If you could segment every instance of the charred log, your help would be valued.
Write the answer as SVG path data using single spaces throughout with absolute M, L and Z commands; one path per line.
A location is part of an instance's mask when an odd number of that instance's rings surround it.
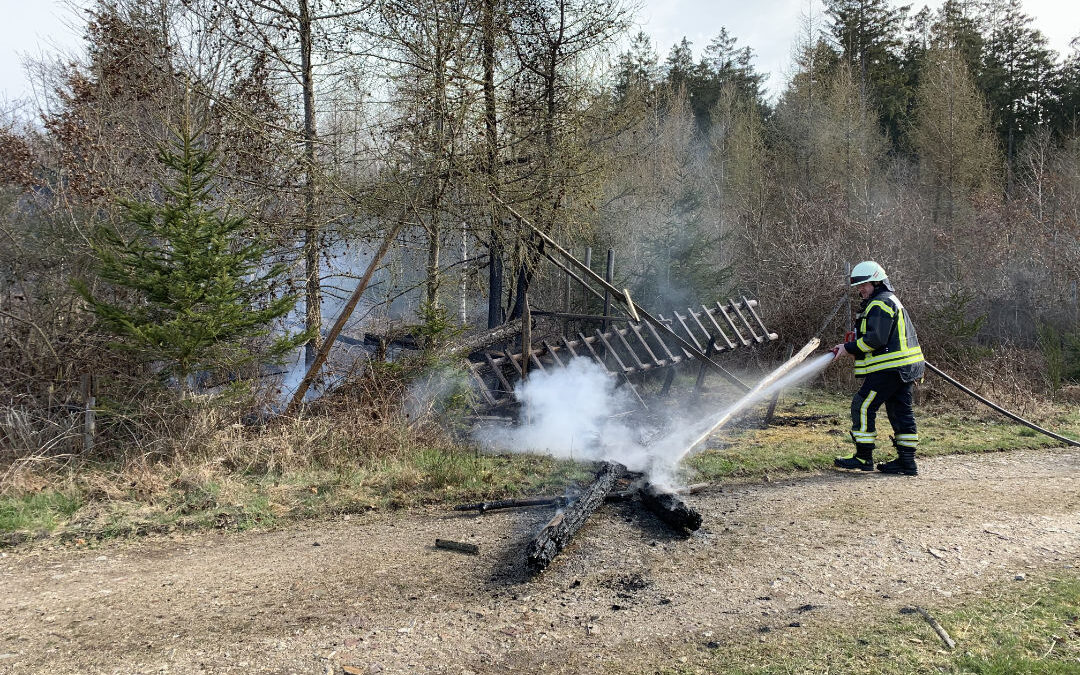
M 702 523 L 702 515 L 687 504 L 676 494 L 664 491 L 658 491 L 652 486 L 647 484 L 638 491 L 642 504 L 652 512 L 661 520 L 673 528 L 679 530 L 697 531 Z
M 537 574 L 547 567 L 558 553 L 566 547 L 571 539 L 595 510 L 603 504 L 617 481 L 627 471 L 623 465 L 612 462 L 604 462 L 592 483 L 584 489 L 580 497 L 549 521 L 529 545 L 527 553 L 527 567 L 532 574 Z

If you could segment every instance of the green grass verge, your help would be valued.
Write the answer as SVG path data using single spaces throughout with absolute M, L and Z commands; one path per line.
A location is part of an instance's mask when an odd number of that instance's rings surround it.
M 465 448 L 418 447 L 402 454 L 326 465 L 316 464 L 300 470 L 276 473 L 206 471 L 205 467 L 162 469 L 157 490 L 149 490 L 133 480 L 121 493 L 89 500 L 79 493 L 91 491 L 87 484 L 75 479 L 74 495 L 50 491 L 0 497 L 0 534 L 55 532 L 72 542 L 175 530 L 221 529 L 240 530 L 274 526 L 290 520 L 425 504 L 529 495 L 562 493 L 568 484 L 589 479 L 592 470 L 586 465 L 535 455 L 487 455 Z M 98 466 L 91 473 L 118 473 L 119 467 Z
M 994 587 L 980 598 L 950 606 L 929 606 L 925 608 L 956 641 L 956 649 L 949 651 L 921 615 L 912 611 L 879 618 L 852 630 L 851 626 L 809 626 L 774 630 L 746 643 L 702 646 L 688 656 L 687 665 L 658 672 L 677 674 L 708 672 L 738 675 L 781 675 L 809 673 L 870 673 L 888 675 L 907 675 L 913 673 L 943 673 L 993 675 L 1036 674 L 1059 675 L 1080 673 L 1080 572 L 1075 568 L 1065 568 L 1044 576 Z
M 8 496 L 0 497 L 0 532 L 33 531 L 51 531 L 71 517 L 81 506 L 83 502 L 81 496 L 59 491 L 48 490 L 39 493 L 17 496 Z

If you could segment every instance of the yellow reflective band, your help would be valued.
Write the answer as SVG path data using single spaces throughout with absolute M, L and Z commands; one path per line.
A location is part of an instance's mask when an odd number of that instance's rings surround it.
M 856 361 L 856 366 L 861 365 L 869 365 L 885 361 L 904 359 L 913 356 L 922 356 L 921 346 L 916 346 L 905 349 L 874 355 L 868 355 Z
M 899 344 L 899 347 L 901 351 L 908 349 L 906 334 L 906 321 L 903 310 L 901 307 L 897 320 Z
M 918 440 L 918 436 L 917 432 L 912 434 L 896 434 L 895 436 L 896 440 Z
M 867 313 L 872 307 L 876 306 L 879 307 L 886 313 L 891 317 L 894 317 L 896 313 L 895 309 L 883 301 L 879 300 L 875 300 L 867 306 Z
M 854 370 L 854 375 L 864 375 L 883 370 L 900 367 L 913 364 L 922 363 L 924 359 L 921 354 L 909 358 L 897 361 L 889 361 L 878 363 L 863 367 L 856 366 Z
M 872 352 L 872 348 L 865 342 L 863 338 L 859 338 L 856 342 L 857 348 L 866 353 Z
M 860 408 L 860 424 L 859 431 L 864 433 L 868 431 L 868 422 L 867 415 L 869 406 L 876 397 L 877 392 L 872 390 L 871 390 Z

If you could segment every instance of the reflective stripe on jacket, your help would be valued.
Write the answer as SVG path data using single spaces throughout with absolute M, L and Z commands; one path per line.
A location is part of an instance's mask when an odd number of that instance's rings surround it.
M 924 372 L 924 359 L 914 326 L 899 299 L 883 285 L 865 302 L 856 320 L 856 340 L 845 344 L 845 349 L 856 356 L 853 373 L 858 377 L 885 370 L 896 369 L 903 381 L 912 381 L 921 378 Z

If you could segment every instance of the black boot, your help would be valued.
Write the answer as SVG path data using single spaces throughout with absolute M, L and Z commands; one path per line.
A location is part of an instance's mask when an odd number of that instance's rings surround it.
M 845 469 L 855 469 L 865 471 L 871 471 L 874 469 L 873 456 L 874 445 L 869 443 L 856 443 L 856 451 L 854 456 L 847 458 L 834 458 L 834 466 Z
M 914 458 L 915 454 L 915 449 L 898 447 L 898 458 L 888 462 L 877 464 L 878 471 L 888 474 L 898 474 L 914 476 L 919 474 Z

